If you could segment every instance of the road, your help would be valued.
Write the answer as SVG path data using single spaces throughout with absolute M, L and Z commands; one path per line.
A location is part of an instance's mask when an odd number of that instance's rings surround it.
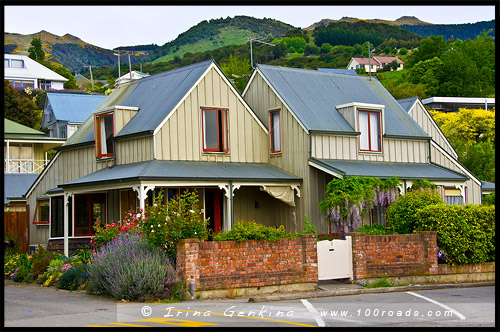
M 17 284 L 6 280 L 4 290 L 5 302 L 4 327 L 102 327 L 136 326 L 173 327 L 177 326 L 194 327 L 364 327 L 495 327 L 495 287 L 482 287 L 443 289 L 410 292 L 382 293 L 258 303 L 251 303 L 245 298 L 215 301 L 206 301 L 192 300 L 179 303 L 133 303 L 117 301 L 107 298 L 88 295 L 83 292 L 72 292 L 33 285 Z

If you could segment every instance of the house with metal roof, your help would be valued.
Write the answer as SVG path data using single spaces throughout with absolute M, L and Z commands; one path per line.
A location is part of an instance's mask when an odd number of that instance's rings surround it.
M 131 210 L 144 209 L 162 191 L 169 200 L 188 188 L 198 193 L 200 207 L 215 232 L 231 229 L 234 223 L 242 219 L 277 225 L 284 224 L 295 230 L 296 216 L 295 209 L 301 195 L 302 178 L 270 163 L 269 130 L 230 83 L 214 61 L 207 61 L 168 71 L 119 85 L 92 113 L 58 151 L 44 171 L 27 192 L 26 196 L 31 206 L 41 199 L 48 199 L 51 212 L 49 226 L 44 232 L 32 227 L 31 245 L 48 243 L 50 249 L 64 249 L 65 254 L 78 246 L 87 244 L 94 231 L 92 224 L 118 222 Z M 36 218 L 35 211 L 30 212 L 30 218 Z
M 334 178 L 357 176 L 366 176 L 383 178 L 398 177 L 402 184 L 399 189 L 402 194 L 418 179 L 426 179 L 435 183 L 443 189 L 450 188 L 448 194 L 461 197 L 462 203 L 481 204 L 481 186 L 475 182 L 475 178 L 463 168 L 453 163 L 454 158 L 441 146 L 433 142 L 432 136 L 424 130 L 389 92 L 374 78 L 370 77 L 264 65 L 258 65 L 242 94 L 244 98 L 270 132 L 269 137 L 270 164 L 302 179 L 301 196 L 295 210 L 297 229 L 301 228 L 307 215 L 318 231 L 327 233 L 330 226 L 322 222 L 325 218 L 316 206 L 323 199 L 327 184 Z M 378 208 L 366 218 L 365 223 L 384 223 L 382 208 Z
M 435 110 L 445 112 L 458 112 L 460 108 L 492 110 L 495 106 L 495 98 L 466 97 L 431 97 L 422 100 L 423 105 L 430 110 Z
M 64 83 L 69 80 L 25 55 L 13 54 L 4 54 L 4 80 L 8 80 L 13 87 L 36 88 L 46 90 L 62 90 Z
M 45 105 L 43 110 L 42 119 L 40 126 L 40 130 L 47 134 L 50 137 L 55 137 L 66 138 L 71 136 L 77 129 L 107 97 L 102 95 L 77 94 L 61 93 L 54 93 L 50 92 L 46 94 Z
M 373 72 L 371 73 L 376 73 L 378 69 L 383 69 L 387 65 L 395 61 L 397 62 L 398 66 L 396 70 L 402 70 L 404 67 L 404 62 L 397 57 L 390 57 L 374 56 L 369 58 L 361 57 L 352 57 L 346 69 L 355 70 L 360 68 L 365 69 L 366 73 Z
M 138 71 L 134 71 L 136 70 L 132 71 L 123 75 L 116 79 L 116 83 L 117 85 L 129 82 L 135 80 L 136 80 L 150 76 L 151 75 Z

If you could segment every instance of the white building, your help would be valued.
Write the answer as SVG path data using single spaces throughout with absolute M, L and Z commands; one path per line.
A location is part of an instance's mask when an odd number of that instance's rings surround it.
M 23 87 L 36 88 L 46 90 L 60 90 L 64 89 L 63 84 L 69 80 L 25 55 L 11 54 L 4 54 L 4 80 L 8 80 L 13 87 Z

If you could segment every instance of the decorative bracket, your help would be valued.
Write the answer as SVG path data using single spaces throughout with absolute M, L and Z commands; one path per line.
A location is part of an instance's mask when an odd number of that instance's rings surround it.
M 290 187 L 296 191 L 297 198 L 298 196 L 300 199 L 300 189 L 298 185 L 293 185 Z

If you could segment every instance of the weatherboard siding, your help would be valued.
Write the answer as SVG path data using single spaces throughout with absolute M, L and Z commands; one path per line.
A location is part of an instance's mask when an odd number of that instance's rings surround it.
M 425 163 L 428 162 L 428 141 L 424 140 L 396 139 L 392 138 L 383 138 L 382 153 L 367 153 L 359 152 L 358 141 L 358 136 L 313 134 L 311 138 L 311 143 L 312 157 L 319 159 L 362 160 L 360 161 L 394 162 Z
M 248 87 L 243 97 L 268 129 L 270 126 L 270 118 L 269 111 L 274 110 L 281 110 L 281 146 L 282 152 L 278 154 L 270 154 L 270 137 L 268 134 L 264 151 L 270 156 L 269 161 L 271 165 L 304 179 L 300 185 L 300 198 L 295 197 L 296 206 L 294 213 L 290 214 L 290 211 L 286 209 L 280 209 L 278 213 L 279 219 L 288 231 L 302 231 L 304 223 L 304 215 L 310 217 L 317 208 L 311 205 L 309 198 L 312 184 L 311 181 L 308 162 L 309 156 L 309 136 L 292 114 L 264 80 L 258 72 Z M 316 224 L 320 221 L 310 219 Z
M 81 177 L 111 165 L 111 160 L 97 162 L 95 156 L 95 150 L 93 145 L 86 147 L 60 151 L 57 158 L 48 168 L 45 175 L 40 180 L 31 193 L 27 198 L 27 202 L 30 207 L 30 245 L 39 244 L 47 244 L 48 236 L 48 226 L 40 226 L 32 224 L 33 219 L 36 209 L 37 198 L 49 197 L 45 193 L 51 189 L 57 188 L 59 184 L 63 184 Z
M 431 145 L 431 161 L 449 169 L 462 173 L 465 171 L 457 165 L 457 161 L 450 156 L 442 152 L 437 148 Z M 481 204 L 481 198 L 482 194 L 481 191 L 481 187 L 478 183 L 471 179 L 470 179 L 465 182 L 465 184 L 467 187 L 467 203 L 476 204 Z
M 211 69 L 207 74 L 172 113 L 168 119 L 155 135 L 154 140 L 156 147 L 155 158 L 159 160 L 186 160 L 195 161 L 266 163 L 270 160 L 267 152 L 268 146 L 268 135 L 225 82 L 215 69 Z M 228 109 L 229 153 L 202 153 L 202 134 L 201 111 L 202 107 L 215 107 Z

